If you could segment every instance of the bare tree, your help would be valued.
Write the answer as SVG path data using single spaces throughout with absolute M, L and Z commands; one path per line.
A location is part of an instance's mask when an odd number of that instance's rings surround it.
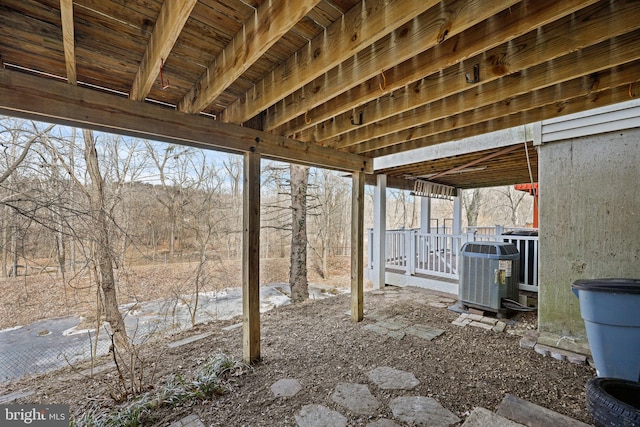
M 242 157 L 235 155 L 228 155 L 227 159 L 223 162 L 223 166 L 227 174 L 228 180 L 230 185 L 231 207 L 232 212 L 241 212 L 242 206 L 242 184 L 243 180 Z M 238 257 L 241 252 L 242 238 L 242 216 L 237 214 L 235 215 L 230 215 L 226 218 L 229 222 L 226 235 L 227 247 L 227 255 L 229 259 Z
M 161 191 L 155 191 L 157 201 L 163 205 L 167 212 L 169 228 L 168 242 L 169 246 L 169 256 L 174 256 L 176 250 L 175 245 L 180 233 L 180 218 L 183 208 L 190 202 L 187 196 L 188 189 L 194 185 L 190 172 L 194 156 L 198 153 L 202 156 L 202 152 L 188 147 L 169 145 L 160 150 L 156 149 L 150 142 L 146 142 L 150 157 L 157 168 Z
M 24 186 L 19 186 L 15 176 L 17 170 L 27 157 L 35 143 L 42 139 L 53 129 L 54 125 L 48 125 L 42 129 L 38 129 L 38 124 L 31 122 L 29 128 L 26 122 L 13 119 L 4 118 L 0 121 L 2 125 L 0 132 L 1 160 L 4 171 L 0 176 L 0 203 L 3 207 L 4 213 L 2 217 L 2 240 L 0 244 L 2 251 L 2 277 L 10 275 L 17 276 L 18 272 L 18 247 L 17 230 L 14 218 L 16 211 L 16 203 L 27 196 Z
M 343 239 L 346 220 L 349 214 L 345 210 L 350 190 L 347 182 L 337 172 L 324 169 L 312 169 L 312 182 L 308 189 L 308 224 L 314 228 L 309 233 L 309 247 L 316 256 L 316 265 L 322 278 L 329 278 L 329 259 L 330 255 L 343 254 L 342 248 L 345 244 Z
M 109 237 L 109 221 L 105 204 L 104 189 L 105 184 L 100 170 L 93 132 L 89 130 L 83 129 L 83 133 L 85 148 L 84 152 L 87 171 L 91 179 L 92 184 L 87 190 L 93 220 L 95 225 L 94 232 L 95 243 L 94 247 L 96 263 L 98 267 L 100 287 L 102 291 L 105 316 L 105 320 L 109 323 L 117 350 L 125 354 L 129 352 L 130 346 L 123 318 L 119 310 L 116 292 L 116 283 L 113 265 L 113 253 Z
M 519 216 L 521 207 L 526 199 L 527 193 L 521 191 L 515 190 L 513 186 L 496 187 L 495 191 L 499 197 L 497 199 L 492 205 L 496 209 L 502 209 L 506 211 L 508 216 L 508 221 L 514 226 L 520 224 Z
M 462 197 L 463 206 L 465 210 L 467 221 L 467 226 L 472 227 L 477 226 L 480 209 L 483 203 L 483 193 L 481 189 L 474 189 L 472 190 L 464 191 Z
M 291 164 L 290 169 L 291 197 L 292 223 L 290 267 L 290 273 L 289 277 L 291 292 L 291 298 L 293 302 L 299 302 L 309 298 L 308 290 L 307 269 L 307 192 L 309 173 L 309 167 Z

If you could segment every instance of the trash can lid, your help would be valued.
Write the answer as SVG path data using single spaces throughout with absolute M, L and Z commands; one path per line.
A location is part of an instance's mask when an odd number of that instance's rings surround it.
M 577 280 L 572 284 L 572 288 L 580 290 L 602 292 L 622 293 L 635 294 L 640 294 L 640 279 L 612 278 L 604 278 L 600 279 L 589 279 Z

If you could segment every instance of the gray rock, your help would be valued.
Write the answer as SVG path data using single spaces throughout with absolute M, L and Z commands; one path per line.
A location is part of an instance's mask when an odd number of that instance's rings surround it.
M 376 324 L 368 324 L 363 327 L 365 329 L 378 334 L 383 335 L 387 335 L 389 331 L 389 330 L 378 325 L 378 323 L 374 323 Z
M 460 419 L 454 414 L 446 409 L 438 402 L 432 398 L 420 396 L 412 396 L 410 397 L 399 397 L 392 400 L 389 405 L 395 418 L 412 425 L 435 427 L 447 427 L 460 422 Z
M 406 334 L 403 330 L 399 330 L 393 331 L 395 330 L 389 330 L 387 333 L 388 336 L 395 339 L 400 340 L 404 338 Z
M 445 331 L 441 329 L 434 328 L 424 325 L 418 324 L 411 326 L 406 329 L 406 333 L 409 335 L 413 335 L 420 338 L 430 341 L 439 336 L 443 334 Z
M 384 418 L 368 423 L 366 427 L 400 427 L 400 425 L 389 419 Z
M 496 427 L 521 427 L 523 425 L 510 420 L 481 407 L 476 407 L 462 425 L 462 427 L 489 427 L 487 426 Z
M 420 382 L 412 373 L 395 369 L 394 368 L 383 366 L 385 367 L 378 367 L 367 373 L 369 379 L 382 389 L 400 389 L 407 390 L 416 387 Z
M 343 415 L 324 406 L 316 404 L 304 405 L 299 412 L 294 417 L 299 427 L 346 427 L 347 423 L 347 419 Z
M 271 385 L 271 390 L 275 397 L 292 397 L 296 395 L 302 388 L 301 384 L 297 379 L 293 379 L 285 378 L 277 381 Z
M 171 427 L 205 427 L 205 426 L 201 420 L 199 419 L 197 415 L 193 414 L 192 414 L 173 423 L 168 426 Z
M 343 383 L 339 383 L 336 387 L 331 397 L 334 402 L 349 409 L 352 412 L 357 414 L 368 415 L 374 414 L 375 411 L 380 405 L 377 399 L 372 395 L 367 386 L 363 384 Z
M 509 394 L 506 394 L 495 412 L 504 417 L 528 426 L 552 426 L 575 427 L 589 427 L 587 424 L 551 410 L 524 400 Z
M 392 318 L 392 319 L 383 320 L 378 322 L 377 325 L 390 330 L 399 330 L 405 328 L 410 325 L 409 324 L 409 323 L 401 319 L 396 318 Z
M 526 331 L 520 341 L 519 344 L 521 348 L 530 349 L 534 349 L 535 346 L 537 342 L 539 335 L 539 333 L 535 331 Z

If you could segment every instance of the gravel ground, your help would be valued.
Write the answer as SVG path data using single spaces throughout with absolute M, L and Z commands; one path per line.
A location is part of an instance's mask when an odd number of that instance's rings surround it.
M 459 314 L 442 307 L 433 306 L 435 292 L 412 288 L 392 289 L 385 292 L 366 292 L 365 297 L 365 321 L 358 323 L 350 321 L 348 295 L 284 306 L 262 314 L 261 343 L 263 361 L 250 368 L 242 369 L 227 377 L 226 392 L 219 396 L 173 407 L 154 410 L 142 425 L 165 426 L 180 418 L 193 413 L 198 415 L 207 426 L 282 426 L 295 425 L 294 415 L 302 406 L 314 403 L 345 412 L 330 399 L 337 384 L 343 382 L 368 384 L 366 373 L 377 367 L 388 366 L 413 373 L 421 383 L 408 392 L 371 389 L 382 403 L 378 413 L 370 417 L 347 413 L 349 425 L 360 426 L 379 418 L 392 416 L 387 404 L 393 398 L 404 395 L 433 397 L 463 420 L 478 406 L 494 411 L 505 395 L 510 394 L 582 421 L 591 422 L 585 407 L 585 382 L 596 374 L 589 366 L 562 362 L 519 347 L 519 340 L 524 331 L 535 328 L 535 314 L 517 315 L 504 333 L 471 327 L 461 327 L 450 324 Z M 165 380 L 175 373 L 188 377 L 211 354 L 223 353 L 239 360 L 242 356 L 242 328 L 222 329 L 241 320 L 235 319 L 196 326 L 194 330 L 144 346 L 141 350 L 147 365 L 145 383 L 151 392 L 162 388 Z M 94 406 L 112 407 L 116 404 L 108 397 L 116 382 L 113 369 L 79 381 L 78 373 L 70 368 L 52 374 L 15 383 L 0 391 L 0 395 L 19 390 L 32 390 L 36 393 L 22 401 L 32 403 L 70 403 L 73 412 L 79 415 Z M 373 318 L 380 315 L 401 318 L 411 323 L 426 325 L 444 330 L 443 334 L 431 341 L 408 335 L 400 340 L 369 331 L 363 327 L 376 322 Z M 297 378 L 303 385 L 302 391 L 290 398 L 274 398 L 270 386 L 280 378 Z M 167 342 L 206 332 L 210 334 L 207 338 L 175 348 L 167 348 Z

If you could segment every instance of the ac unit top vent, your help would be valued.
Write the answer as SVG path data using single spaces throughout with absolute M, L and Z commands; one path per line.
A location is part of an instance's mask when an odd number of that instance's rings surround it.
M 515 245 L 507 243 L 497 242 L 476 242 L 472 243 L 467 243 L 462 250 L 463 254 L 475 254 L 498 255 L 506 255 L 519 254 L 518 250 Z

